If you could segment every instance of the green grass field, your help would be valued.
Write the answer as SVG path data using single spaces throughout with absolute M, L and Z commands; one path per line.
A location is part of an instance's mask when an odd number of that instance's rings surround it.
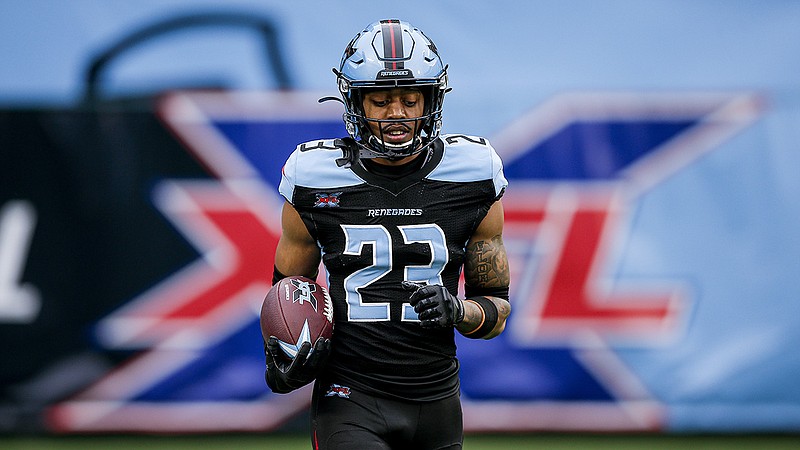
M 522 450 L 526 449 L 547 450 L 634 450 L 739 450 L 743 449 L 764 450 L 800 450 L 800 435 L 665 435 L 625 435 L 609 434 L 605 435 L 569 434 L 535 434 L 531 435 L 467 435 L 464 448 L 468 450 Z M 0 437 L 0 450 L 83 450 L 92 449 L 115 450 L 141 449 L 156 450 L 210 449 L 261 450 L 308 450 L 310 446 L 307 437 L 300 435 L 218 435 L 196 436 L 101 436 L 79 437 Z

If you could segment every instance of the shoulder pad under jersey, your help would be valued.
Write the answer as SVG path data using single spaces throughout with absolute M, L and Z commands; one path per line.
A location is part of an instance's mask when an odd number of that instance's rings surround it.
M 293 202 L 293 194 L 296 186 L 311 188 L 330 189 L 360 184 L 364 181 L 358 177 L 348 168 L 336 163 L 343 155 L 342 148 L 336 145 L 334 139 L 323 140 L 311 141 L 298 145 L 289 157 L 283 167 L 279 190 L 280 194 L 291 203 Z
M 454 134 L 441 135 L 444 146 L 444 155 L 439 165 L 429 174 L 428 178 L 434 180 L 457 182 L 471 182 L 491 179 L 495 187 L 495 194 L 499 196 L 507 186 L 508 182 L 504 176 L 502 161 L 487 139 L 482 137 Z

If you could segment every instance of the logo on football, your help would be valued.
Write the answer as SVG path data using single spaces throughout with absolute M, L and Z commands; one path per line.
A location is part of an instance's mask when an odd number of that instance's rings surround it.
M 290 276 L 279 281 L 268 291 L 262 304 L 260 326 L 265 340 L 272 336 L 277 337 L 280 347 L 288 359 L 293 359 L 304 342 L 309 342 L 313 345 L 319 337 L 331 339 L 333 331 L 333 308 L 331 299 L 326 288 L 308 278 L 300 276 Z

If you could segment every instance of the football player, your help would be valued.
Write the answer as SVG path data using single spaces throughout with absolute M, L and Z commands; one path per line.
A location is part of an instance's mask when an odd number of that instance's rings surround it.
M 313 345 L 306 343 L 292 362 L 282 361 L 274 338 L 267 342 L 267 383 L 274 392 L 285 393 L 315 381 L 311 414 L 313 445 L 319 449 L 461 448 L 463 433 L 455 339 L 456 331 L 469 338 L 490 339 L 502 333 L 509 313 L 509 268 L 502 238 L 503 218 L 501 198 L 507 185 L 500 159 L 486 138 L 466 135 L 441 134 L 443 98 L 448 91 L 447 71 L 434 44 L 422 31 L 403 20 L 381 20 L 360 31 L 347 46 L 336 73 L 341 99 L 345 107 L 344 119 L 349 137 L 308 142 L 299 145 L 285 163 L 279 190 L 286 200 L 282 212 L 282 233 L 275 256 L 274 282 L 292 274 L 316 278 L 318 265 L 323 261 L 334 306 L 334 333 L 331 342 L 321 339 Z M 465 281 L 465 299 L 457 296 L 462 269 Z

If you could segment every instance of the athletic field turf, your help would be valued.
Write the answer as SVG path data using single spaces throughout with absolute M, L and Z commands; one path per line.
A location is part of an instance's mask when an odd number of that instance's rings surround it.
M 526 449 L 549 450 L 635 450 L 738 450 L 742 449 L 765 450 L 800 450 L 800 435 L 677 435 L 634 435 L 540 434 L 536 435 L 468 435 L 465 439 L 465 450 L 522 450 Z M 215 449 L 252 450 L 308 450 L 310 446 L 306 437 L 301 435 L 210 435 L 206 436 L 150 436 L 24 437 L 0 436 L 0 450 L 88 450 L 92 449 L 113 450 L 144 449 L 151 450 Z

